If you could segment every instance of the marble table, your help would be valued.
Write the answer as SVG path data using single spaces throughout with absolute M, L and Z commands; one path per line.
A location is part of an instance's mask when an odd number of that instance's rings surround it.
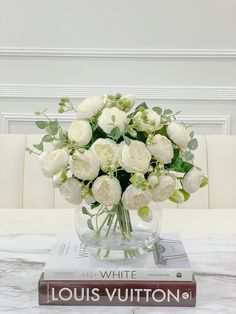
M 151 313 L 200 314 L 221 314 L 236 313 L 236 235 L 216 236 L 218 235 L 206 236 L 193 236 L 181 235 L 197 279 L 198 289 L 197 304 L 196 308 L 163 308 L 157 307 L 153 308 L 147 307 L 94 307 L 50 306 L 38 306 L 37 291 L 37 282 L 42 270 L 50 249 L 56 238 L 56 234 L 0 234 L 0 313 L 17 314 L 37 314 L 86 313 L 107 313 L 118 314 L 128 313 L 133 314 Z

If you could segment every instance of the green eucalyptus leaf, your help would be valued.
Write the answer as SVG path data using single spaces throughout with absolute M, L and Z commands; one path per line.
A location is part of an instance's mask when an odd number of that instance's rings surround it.
M 140 104 L 136 107 L 135 111 L 137 111 L 141 109 L 148 109 L 148 107 L 146 103 L 144 102 Z
M 40 151 L 43 151 L 43 142 L 39 143 L 41 144 L 34 144 L 33 147 Z
M 170 109 L 165 109 L 163 114 L 165 115 L 169 115 L 173 113 L 174 112 Z
M 130 145 L 131 141 L 131 139 L 129 137 L 125 136 L 123 136 L 124 140 L 127 145 Z
M 52 136 L 48 134 L 46 135 L 42 138 L 43 143 L 44 142 L 50 142 L 54 140 Z
M 92 220 L 90 219 L 87 220 L 87 225 L 89 229 L 94 230 L 93 223 L 92 225 Z
M 86 215 L 89 215 L 90 217 L 90 214 L 86 207 L 83 206 L 82 209 L 82 213 Z
M 51 135 L 56 135 L 58 132 L 59 124 L 58 126 L 58 121 L 56 120 L 52 121 L 50 121 L 48 126 L 48 130 Z
M 194 131 L 191 131 L 190 133 L 190 137 L 193 138 L 194 136 Z
M 187 150 L 184 154 L 184 157 L 186 161 L 188 161 L 193 160 L 194 156 L 193 153 L 192 153 L 188 151 Z
M 198 142 L 196 138 L 192 138 L 187 145 L 187 147 L 191 150 L 196 150 L 198 147 Z
M 93 209 L 99 206 L 101 204 L 99 202 L 95 202 L 91 204 L 91 209 Z
M 157 114 L 161 115 L 163 111 L 162 108 L 158 107 L 154 106 L 156 107 L 154 107 L 151 109 L 157 113 Z
M 38 128 L 41 129 L 45 129 L 47 127 L 48 123 L 45 121 L 36 121 L 35 123 Z
M 111 137 L 115 140 L 118 140 L 120 138 L 121 134 L 120 129 L 117 127 L 115 127 L 115 129 L 114 127 L 110 133 Z

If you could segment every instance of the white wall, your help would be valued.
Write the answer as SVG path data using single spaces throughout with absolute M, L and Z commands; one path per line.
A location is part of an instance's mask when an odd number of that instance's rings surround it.
M 51 113 L 55 113 L 58 98 L 65 95 L 73 97 L 75 103 L 87 96 L 119 91 L 136 94 L 140 101 L 146 98 L 148 103 L 161 105 L 181 110 L 185 121 L 196 125 L 198 133 L 236 134 L 236 21 L 235 17 L 236 7 L 235 0 L 122 0 L 117 1 L 107 0 L 94 1 L 68 0 L 0 0 L 0 122 L 1 132 L 18 133 L 32 133 L 37 131 L 33 126 L 33 111 L 48 108 Z

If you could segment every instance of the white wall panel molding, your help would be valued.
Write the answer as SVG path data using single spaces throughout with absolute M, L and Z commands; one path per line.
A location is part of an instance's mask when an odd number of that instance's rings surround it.
M 0 56 L 5 57 L 41 57 L 84 58 L 105 58 L 146 59 L 207 59 L 236 59 L 236 50 L 228 49 L 158 49 L 109 49 L 87 48 L 89 49 L 81 48 L 45 48 L 37 47 L 39 48 L 29 47 L 0 47 Z
M 123 94 L 134 94 L 138 99 L 157 100 L 208 100 L 212 101 L 217 100 L 232 101 L 236 100 L 236 87 L 232 86 L 225 87 L 217 86 L 142 86 L 113 86 L 91 85 L 58 85 L 26 84 L 0 84 L 0 98 L 36 98 L 57 99 L 63 96 L 67 96 L 73 98 L 82 98 L 94 95 L 102 95 L 106 93 L 115 93 L 118 91 Z
M 230 134 L 230 116 L 223 116 L 217 115 L 213 116 L 193 115 L 181 115 L 177 117 L 177 121 L 181 121 L 187 124 L 196 125 L 214 125 L 220 128 L 219 134 L 226 135 Z M 9 129 L 10 123 L 19 122 L 26 123 L 33 122 L 42 118 L 30 113 L 14 113 L 1 113 L 0 116 L 1 133 L 9 133 Z M 48 116 L 52 119 L 56 119 L 60 122 L 69 123 L 75 118 L 75 114 L 63 114 L 65 115 L 57 114 L 52 114 L 48 113 Z

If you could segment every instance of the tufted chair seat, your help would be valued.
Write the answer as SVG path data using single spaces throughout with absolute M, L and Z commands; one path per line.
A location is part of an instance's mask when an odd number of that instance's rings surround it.
M 30 155 L 25 151 L 25 147 L 39 142 L 41 135 L 0 134 L 0 208 L 67 208 L 72 206 L 63 199 L 58 191 L 52 187 L 50 180 L 42 175 L 38 159 L 36 155 Z M 209 177 L 209 186 L 192 195 L 189 201 L 181 205 L 180 208 L 196 208 L 200 209 L 221 208 L 236 208 L 236 136 L 230 136 L 211 135 L 207 136 L 198 136 L 199 147 L 195 154 L 196 158 L 195 164 L 200 166 Z M 166 201 L 163 205 L 164 208 L 173 208 L 177 206 L 173 203 Z

